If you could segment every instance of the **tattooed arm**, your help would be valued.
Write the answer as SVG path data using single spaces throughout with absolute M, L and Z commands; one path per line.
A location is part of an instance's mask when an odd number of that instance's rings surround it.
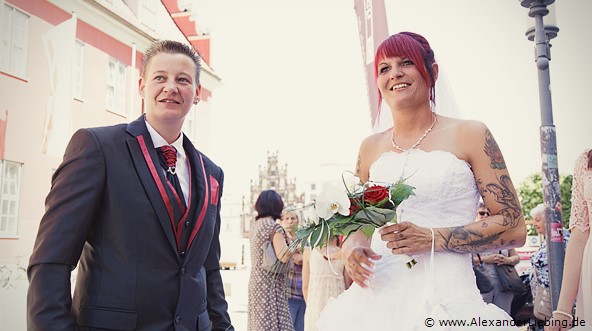
M 459 141 L 473 141 L 478 143 L 467 146 L 461 146 L 463 157 L 471 165 L 479 191 L 485 204 L 493 214 L 483 221 L 460 227 L 435 229 L 437 246 L 439 250 L 460 253 L 469 253 L 519 247 L 523 245 L 526 239 L 526 229 L 519 201 L 507 169 L 501 152 L 493 136 L 487 127 L 482 123 L 474 121 L 467 121 L 462 124 L 458 132 Z

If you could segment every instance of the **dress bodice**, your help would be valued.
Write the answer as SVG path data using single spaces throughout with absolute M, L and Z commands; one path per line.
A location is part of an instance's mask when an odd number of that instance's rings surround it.
M 370 180 L 379 183 L 393 183 L 404 177 L 407 184 L 415 187 L 414 194 L 401 204 L 397 211 L 399 220 L 410 221 L 424 227 L 446 227 L 466 225 L 474 221 L 476 209 L 479 197 L 473 173 L 468 162 L 459 159 L 452 153 L 438 150 L 427 152 L 417 149 L 405 153 L 385 152 L 370 166 Z
M 479 196 L 473 173 L 469 164 L 465 161 L 459 159 L 452 153 L 438 150 L 427 152 L 416 148 L 405 153 L 396 153 L 391 151 L 383 153 L 370 167 L 370 180 L 378 184 L 388 184 L 396 182 L 401 178 L 405 178 L 405 183 L 415 187 L 414 193 L 397 208 L 397 220 L 413 222 L 421 227 L 436 228 L 462 226 L 474 222 Z M 474 277 L 471 268 L 470 254 L 460 254 L 444 252 L 436 252 L 435 257 L 435 264 L 450 270 L 444 278 L 470 281 L 470 277 Z M 376 230 L 372 239 L 371 248 L 377 253 L 383 256 L 376 264 L 377 269 L 388 269 L 401 263 L 400 256 L 393 255 Z M 414 269 L 423 269 L 429 265 L 429 254 L 413 255 L 418 264 Z M 388 282 L 390 277 L 386 277 L 383 281 Z

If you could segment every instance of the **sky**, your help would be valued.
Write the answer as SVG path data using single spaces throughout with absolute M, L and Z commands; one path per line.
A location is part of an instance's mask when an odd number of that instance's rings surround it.
M 292 1 L 270 0 L 194 0 L 200 26 L 211 33 L 211 65 L 222 80 L 222 86 L 213 92 L 213 108 L 209 154 L 225 171 L 225 195 L 236 200 L 249 193 L 251 180 L 257 180 L 260 166 L 266 165 L 268 151 L 279 153 L 280 164 L 287 164 L 289 177 L 297 179 L 297 191 L 304 191 L 306 183 L 326 177 L 340 178 L 342 171 L 353 170 L 360 142 L 371 133 L 371 128 L 363 65 L 353 0 L 306 0 Z M 539 130 L 540 113 L 537 72 L 534 60 L 534 43 L 527 40 L 523 32 L 535 22 L 527 17 L 528 10 L 515 0 L 419 0 L 411 1 L 385 0 L 389 32 L 412 31 L 424 35 L 431 44 L 458 109 L 454 116 L 482 121 L 489 127 L 504 155 L 511 176 L 516 186 L 529 175 L 541 170 Z M 591 93 L 592 61 L 592 45 L 587 41 L 592 30 L 592 0 L 556 1 L 556 25 L 561 29 L 553 41 L 550 65 L 554 123 L 556 127 L 560 174 L 572 174 L 575 159 L 586 148 L 592 147 L 592 110 L 587 96 Z

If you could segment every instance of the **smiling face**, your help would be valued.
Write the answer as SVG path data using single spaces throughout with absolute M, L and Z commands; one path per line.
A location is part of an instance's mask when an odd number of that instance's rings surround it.
M 196 65 L 191 58 L 183 54 L 162 52 L 153 56 L 150 60 L 146 68 L 144 75 L 140 80 L 140 93 L 144 101 L 144 105 L 147 119 L 152 125 L 159 123 L 165 125 L 173 125 L 181 127 L 185 117 L 191 108 L 193 104 L 198 104 L 201 87 L 196 81 Z
M 380 70 L 384 70 L 384 68 L 379 68 L 380 65 L 393 65 L 390 60 L 395 59 L 411 61 L 427 86 L 429 92 L 428 97 L 430 102 L 435 105 L 435 82 L 437 78 L 437 67 L 434 56 L 434 53 L 428 41 L 421 35 L 411 32 L 400 32 L 389 37 L 378 46 L 374 60 L 374 71 L 379 92 L 379 102 L 386 97 L 383 94 L 384 90 L 390 91 L 391 86 L 381 87 L 379 79 L 381 79 Z
M 395 106 L 404 106 L 413 104 L 429 102 L 430 94 L 430 88 L 428 84 L 424 79 L 416 64 L 411 59 L 398 57 L 388 57 L 382 59 L 377 66 L 377 85 L 382 97 L 391 108 Z M 434 71 L 437 72 L 437 66 L 434 62 Z

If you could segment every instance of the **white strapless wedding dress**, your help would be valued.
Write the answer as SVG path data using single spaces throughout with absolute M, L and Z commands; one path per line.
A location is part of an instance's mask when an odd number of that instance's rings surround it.
M 409 271 L 400 256 L 393 255 L 376 231 L 372 239 L 371 248 L 383 257 L 375 263 L 375 277 L 370 280 L 369 287 L 364 289 L 354 284 L 337 298 L 329 301 L 317 322 L 318 329 L 323 331 L 372 330 L 467 330 L 475 328 L 481 330 L 516 330 L 510 316 L 494 305 L 484 302 L 477 287 L 471 261 L 471 255 L 441 252 L 413 256 L 418 263 Z M 474 221 L 479 196 L 472 171 L 467 163 L 449 152 L 439 151 L 426 152 L 416 149 L 410 151 L 407 155 L 388 152 L 381 155 L 370 167 L 370 180 L 379 183 L 394 183 L 403 175 L 407 183 L 415 187 L 415 195 L 403 202 L 397 211 L 399 220 L 409 221 L 423 227 L 452 227 L 465 225 Z

